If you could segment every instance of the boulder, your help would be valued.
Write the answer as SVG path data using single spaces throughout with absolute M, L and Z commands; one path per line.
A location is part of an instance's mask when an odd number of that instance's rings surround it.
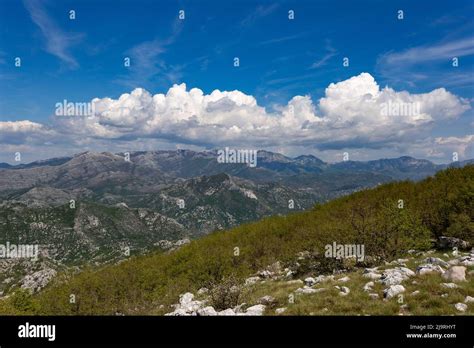
M 388 286 L 392 285 L 396 285 L 409 278 L 410 277 L 415 275 L 415 273 L 409 269 L 405 267 L 395 267 L 397 268 L 388 269 L 384 270 L 380 279 L 380 280 L 383 284 Z
M 336 288 L 340 291 L 339 294 L 339 295 L 344 296 L 348 295 L 350 293 L 350 289 L 348 287 L 342 286 L 335 286 L 335 288 Z
M 442 266 L 443 267 L 447 267 L 450 265 L 447 262 L 439 258 L 433 257 L 429 257 L 425 259 L 425 262 L 428 263 Z
M 236 314 L 242 313 L 245 311 L 242 309 L 248 305 L 245 303 L 241 303 L 243 304 L 240 304 L 234 307 L 233 309 Z
M 265 279 L 273 278 L 275 275 L 275 273 L 269 270 L 264 270 L 259 272 L 259 276 L 262 278 L 267 278 Z
M 461 312 L 465 312 L 467 309 L 467 305 L 463 303 L 456 303 L 455 306 L 456 309 Z
M 272 305 L 276 303 L 276 299 L 274 297 L 267 295 L 259 299 L 258 303 L 265 305 Z
M 307 277 L 306 279 L 305 277 L 304 283 L 308 286 L 314 286 L 312 285 L 316 284 L 316 280 L 312 277 Z
M 338 278 L 338 282 L 347 282 L 351 279 L 347 276 L 344 277 L 339 279 Z
M 350 293 L 350 289 L 348 287 L 342 286 L 341 289 L 340 295 L 346 295 Z
M 245 314 L 251 316 L 260 316 L 264 313 L 266 306 L 261 304 L 260 304 L 247 308 L 247 309 Z
M 454 266 L 450 268 L 445 272 L 442 275 L 443 278 L 450 281 L 455 282 L 465 281 L 466 280 L 465 275 L 466 277 L 466 267 L 462 266 Z
M 461 261 L 457 259 L 453 259 L 448 261 L 448 265 L 451 266 L 458 265 L 460 262 Z
M 215 309 L 211 306 L 208 306 L 197 310 L 197 315 L 202 316 L 214 316 L 218 315 L 218 314 Z
M 390 299 L 399 294 L 405 292 L 405 288 L 401 285 L 391 285 L 390 287 L 384 290 L 384 296 L 386 299 Z
M 236 315 L 236 314 L 233 309 L 229 308 L 218 312 L 218 315 L 221 316 L 232 316 Z
M 364 291 L 368 292 L 372 291 L 372 287 L 375 285 L 373 281 L 369 281 L 371 282 L 366 283 L 363 288 Z
M 198 294 L 200 295 L 207 294 L 209 291 L 210 290 L 204 287 L 202 288 L 200 288 L 197 293 Z
M 187 312 L 183 309 L 182 308 L 178 308 L 172 312 L 164 314 L 166 315 L 164 316 L 191 316 L 192 314 Z
M 459 263 L 465 266 L 474 266 L 474 256 L 470 255 L 468 256 L 461 257 L 459 260 L 461 262 Z
M 276 314 L 281 314 L 283 313 L 288 309 L 285 307 L 281 308 L 277 308 L 275 311 Z
M 330 275 L 326 276 L 324 275 L 320 275 L 315 278 L 316 283 L 324 282 L 327 281 L 334 280 L 334 275 Z
M 378 273 L 372 272 L 368 272 L 370 273 L 365 273 L 364 272 L 363 277 L 373 280 L 378 280 L 380 279 L 382 275 Z
M 433 273 L 442 273 L 445 271 L 444 270 L 441 266 L 432 264 L 424 264 L 417 267 L 416 272 L 417 274 L 421 275 Z
M 180 295 L 179 302 L 183 306 L 188 304 L 192 302 L 194 298 L 194 295 L 192 293 L 188 292 L 187 293 Z
M 474 302 L 474 297 L 468 296 L 467 295 L 464 301 L 466 303 L 470 303 Z

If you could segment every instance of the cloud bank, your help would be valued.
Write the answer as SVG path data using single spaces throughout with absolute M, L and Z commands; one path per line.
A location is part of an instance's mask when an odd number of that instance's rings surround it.
M 238 91 L 214 91 L 207 95 L 197 88 L 187 89 L 186 84 L 174 85 L 164 94 L 151 94 L 146 90 L 138 88 L 115 99 L 107 98 L 96 98 L 91 101 L 95 107 L 95 115 L 91 117 L 58 117 L 50 127 L 28 121 L 10 122 L 0 122 L 0 143 L 38 143 L 42 139 L 53 143 L 90 144 L 141 142 L 145 140 L 174 144 L 186 144 L 209 148 L 232 146 L 265 148 L 298 149 L 302 152 L 327 151 L 339 151 L 343 149 L 393 149 L 409 154 L 409 148 L 426 149 L 425 156 L 434 156 L 454 150 L 465 151 L 472 144 L 473 136 L 441 138 L 430 137 L 433 126 L 458 118 L 470 108 L 469 101 L 452 94 L 443 88 L 436 89 L 428 93 L 412 94 L 406 91 L 396 91 L 388 87 L 381 88 L 370 74 L 363 73 L 346 80 L 331 84 L 326 88 L 324 97 L 315 103 L 310 96 L 295 96 L 285 105 L 276 106 L 272 112 L 259 105 L 254 97 Z M 418 106 L 409 113 L 387 112 L 387 105 L 399 105 Z

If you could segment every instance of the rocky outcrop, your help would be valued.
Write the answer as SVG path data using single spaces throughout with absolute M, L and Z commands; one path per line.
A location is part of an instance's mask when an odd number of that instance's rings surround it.
M 57 272 L 56 270 L 50 268 L 48 269 L 44 269 L 25 276 L 20 283 L 22 288 L 34 293 L 42 289 L 56 276 Z
M 466 267 L 462 266 L 454 266 L 452 267 L 442 274 L 442 277 L 447 280 L 454 282 L 458 282 L 465 281 L 466 279 Z

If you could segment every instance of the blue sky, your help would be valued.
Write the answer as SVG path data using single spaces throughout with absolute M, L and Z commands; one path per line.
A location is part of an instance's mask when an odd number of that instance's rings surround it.
M 195 86 L 206 95 L 217 89 L 221 91 L 239 91 L 254 98 L 268 113 L 277 112 L 296 96 L 309 96 L 317 110 L 329 84 L 347 80 L 364 72 L 370 74 L 381 88 L 385 86 L 414 95 L 444 88 L 468 106 L 474 95 L 474 29 L 472 1 L 315 1 L 210 1 L 206 0 L 182 1 L 121 0 L 81 1 L 24 1 L 2 0 L 0 4 L 0 121 L 15 122 L 26 120 L 48 127 L 50 132 L 59 132 L 43 151 L 31 152 L 28 147 L 44 145 L 43 138 L 31 141 L 26 134 L 16 137 L 10 123 L 3 136 L 3 143 L 10 145 L 23 145 L 28 158 L 43 157 L 61 152 L 60 139 L 65 133 L 52 121 L 55 105 L 59 101 L 89 101 L 95 98 L 116 98 L 137 88 L 143 88 L 151 94 L 166 93 L 173 84 L 185 83 L 188 91 Z M 392 144 L 370 145 L 364 156 L 364 136 L 358 135 L 342 146 L 322 145 L 327 137 L 310 138 L 305 142 L 279 144 L 271 140 L 253 143 L 292 154 L 310 152 L 323 156 L 323 149 L 338 151 L 351 148 L 362 159 L 408 153 L 445 162 L 453 147 L 441 150 L 432 156 L 418 149 L 419 144 L 410 148 Z M 464 155 L 472 158 L 472 131 L 473 113 L 470 109 L 445 120 L 425 123 L 423 138 L 462 138 Z M 108 148 L 112 143 L 127 147 L 123 139 L 133 139 L 135 144 L 156 141 L 174 146 L 179 143 L 206 148 L 225 144 L 224 140 L 215 143 L 196 140 L 196 136 L 165 134 L 160 130 L 152 134 L 135 133 L 131 136 L 94 136 L 99 142 L 87 145 L 98 150 Z M 14 148 L 10 146 L 0 156 L 7 161 Z M 452 67 L 452 55 L 459 57 L 459 67 Z M 15 56 L 23 60 L 20 69 L 14 65 Z M 76 10 L 76 20 L 69 20 L 69 10 Z M 295 10 L 295 20 L 288 20 L 288 10 Z M 131 57 L 131 67 L 124 67 L 124 57 Z M 397 19 L 397 10 L 404 10 L 404 20 Z M 235 57 L 240 58 L 240 66 L 236 68 L 232 64 Z M 185 10 L 185 20 L 178 19 L 179 10 Z M 343 57 L 349 57 L 349 67 L 342 66 Z M 310 146 L 311 141 L 321 142 L 321 146 Z M 236 138 L 232 137 L 229 145 L 236 144 Z M 244 132 L 241 143 L 246 144 Z

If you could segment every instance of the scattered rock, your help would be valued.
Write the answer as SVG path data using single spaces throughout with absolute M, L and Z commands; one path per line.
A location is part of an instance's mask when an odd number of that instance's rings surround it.
M 445 271 L 444 270 L 441 266 L 432 264 L 424 264 L 419 266 L 418 266 L 416 270 L 416 273 L 420 275 L 428 274 L 437 272 L 438 273 L 442 273 Z
M 259 303 L 265 305 L 272 305 L 276 303 L 276 299 L 274 297 L 267 295 L 259 299 Z
M 474 297 L 468 296 L 467 295 L 464 301 L 466 303 L 470 303 L 474 302 Z
M 316 284 L 316 280 L 312 277 L 307 277 L 304 281 L 304 283 L 308 286 L 314 286 L 312 285 Z
M 469 266 L 474 266 L 474 257 L 471 253 L 471 255 L 462 257 L 460 258 L 460 262 L 462 265 Z
M 425 262 L 428 263 L 442 266 L 443 267 L 447 267 L 449 266 L 447 262 L 439 258 L 433 257 L 429 257 L 425 259 Z
M 463 303 L 459 303 L 455 304 L 455 307 L 458 311 L 465 312 L 467 308 L 467 305 Z
M 264 271 L 260 271 L 259 274 L 260 277 L 263 278 L 269 279 L 274 277 L 275 275 L 274 273 L 268 270 L 262 270 Z
M 179 316 L 194 315 L 198 315 L 198 311 L 203 307 L 206 301 L 200 301 L 194 300 L 194 295 L 188 292 L 187 293 L 180 295 L 179 302 L 175 307 L 175 310 L 172 312 L 164 314 L 170 316 Z
M 200 295 L 207 294 L 209 291 L 210 290 L 204 287 L 202 288 L 200 288 L 197 293 L 198 294 Z
M 388 288 L 384 290 L 384 297 L 387 299 L 393 298 L 395 296 L 401 293 L 405 292 L 405 288 L 401 285 L 397 284 L 399 285 L 392 285 Z
M 371 299 L 378 299 L 379 297 L 379 295 L 375 293 L 370 293 L 368 294 Z
M 441 295 L 442 298 L 446 298 L 450 295 L 447 293 L 445 293 Z
M 461 262 L 457 259 L 453 259 L 448 261 L 448 265 L 453 266 L 457 265 Z
M 256 276 L 252 277 L 250 277 L 245 280 L 245 285 L 248 286 L 253 285 L 260 281 L 260 278 Z
M 363 276 L 364 277 L 369 279 L 376 280 L 380 279 L 382 275 L 378 273 L 372 272 L 368 272 L 370 273 L 364 273 Z
M 276 314 L 280 314 L 284 313 L 287 309 L 286 307 L 282 308 L 277 308 L 275 311 Z
M 414 291 L 410 294 L 413 296 L 415 296 L 419 294 L 421 292 L 418 290 Z
M 350 280 L 351 279 L 347 276 L 344 277 L 339 279 L 338 278 L 338 282 L 346 282 Z
M 197 315 L 202 316 L 214 316 L 218 315 L 218 314 L 212 306 L 208 306 L 197 310 Z
M 388 286 L 392 285 L 396 285 L 409 278 L 410 277 L 415 275 L 415 273 L 409 269 L 405 267 L 396 267 L 398 268 L 388 269 L 384 270 L 380 279 L 381 283 Z
M 301 285 L 305 283 L 303 281 L 299 279 L 294 279 L 296 280 L 290 280 L 286 282 L 286 284 L 293 285 L 293 284 L 296 285 Z
M 442 274 L 442 277 L 447 280 L 449 280 L 455 282 L 465 281 L 466 280 L 465 275 L 466 271 L 466 267 L 462 266 L 454 266 L 452 267 Z
M 339 295 L 344 296 L 348 295 L 350 293 L 350 289 L 348 287 L 342 286 L 335 286 L 335 288 L 336 288 L 340 291 L 339 294 Z
M 248 308 L 245 314 L 251 316 L 260 316 L 264 313 L 266 306 L 262 304 L 258 304 Z
M 236 315 L 236 314 L 233 309 L 229 308 L 227 309 L 226 309 L 217 313 L 219 314 L 217 315 L 222 316 L 232 316 Z
M 323 288 L 320 288 L 316 289 L 310 288 L 300 288 L 296 290 L 295 293 L 300 294 L 312 294 L 324 291 L 325 290 L 327 289 Z
M 179 303 L 182 305 L 186 305 L 190 303 L 191 303 L 194 298 L 194 295 L 191 293 L 187 292 L 187 293 L 180 295 Z
M 324 282 L 326 281 L 330 281 L 334 280 L 334 275 L 330 275 L 326 276 L 324 275 L 320 275 L 315 278 L 316 283 Z
M 447 288 L 453 289 L 458 288 L 458 287 L 459 286 L 454 283 L 442 283 L 441 286 Z
M 369 281 L 371 282 L 366 283 L 363 288 L 364 291 L 368 292 L 372 291 L 372 287 L 375 285 L 373 281 Z

